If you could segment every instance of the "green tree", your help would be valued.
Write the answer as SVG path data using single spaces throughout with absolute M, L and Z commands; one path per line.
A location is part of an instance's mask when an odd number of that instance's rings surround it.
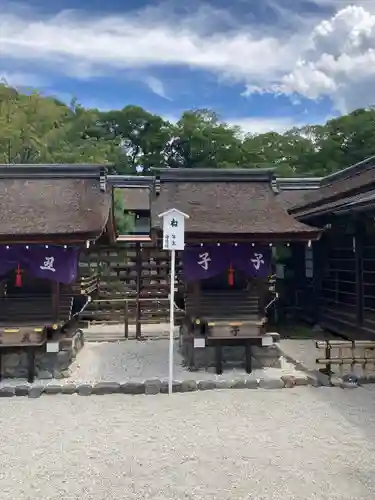
M 4 84 L 0 84 L 0 163 L 6 163 L 101 163 L 113 161 L 119 148 L 116 141 L 108 141 L 99 135 L 93 134 L 93 130 L 98 126 L 99 114 L 96 110 L 86 110 L 74 102 L 70 107 L 63 104 L 55 99 L 43 97 L 35 93 L 28 95 L 23 94 Z
M 243 157 L 241 145 L 241 140 L 239 136 L 239 129 L 235 127 L 231 127 L 220 121 L 218 115 L 208 110 L 186 111 L 177 123 L 172 129 L 172 137 L 166 148 L 167 164 L 171 167 L 175 168 L 179 167 L 188 168 L 224 168 L 241 167 L 243 162 Z
M 323 176 L 375 155 L 375 109 L 359 109 L 349 114 L 329 121 L 323 125 L 311 125 L 300 128 L 294 128 L 281 134 L 274 132 L 246 135 L 238 128 L 225 124 L 216 113 L 209 110 L 193 110 L 184 112 L 176 124 L 172 124 L 140 107 L 129 105 L 122 109 L 103 113 L 95 109 L 86 109 L 74 100 L 69 106 L 52 97 L 41 97 L 38 93 L 24 94 L 5 84 L 0 84 L 0 163 L 113 163 L 119 173 L 133 173 L 141 166 L 146 172 L 152 167 L 193 168 L 247 168 L 274 167 L 278 176 Z
M 114 212 L 116 227 L 118 234 L 123 235 L 130 234 L 134 227 L 134 219 L 131 215 L 125 214 L 125 205 L 124 200 L 123 193 L 121 189 L 114 189 Z
M 165 148 L 170 138 L 171 130 L 170 124 L 157 115 L 154 115 L 137 106 L 127 106 L 120 110 L 111 111 L 101 114 L 100 118 L 104 137 L 110 141 L 116 141 L 120 146 L 121 151 L 118 155 L 116 161 L 117 170 L 124 173 L 129 172 L 135 172 L 138 166 L 147 171 L 151 167 L 161 167 L 165 165 Z

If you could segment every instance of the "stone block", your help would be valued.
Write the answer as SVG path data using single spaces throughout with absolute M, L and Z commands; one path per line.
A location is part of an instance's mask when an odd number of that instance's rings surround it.
M 307 376 L 299 375 L 295 377 L 296 385 L 297 386 L 305 386 L 310 385 L 310 381 L 308 377 Z
M 95 384 L 92 389 L 92 394 L 99 395 L 113 394 L 120 393 L 121 391 L 121 387 L 119 383 L 113 382 L 100 382 L 96 384 Z
M 330 379 L 330 382 L 331 386 L 337 387 L 341 387 L 341 386 L 343 383 L 343 379 L 340 377 L 336 376 L 332 376 Z
M 14 368 L 18 366 L 20 364 L 21 360 L 21 353 L 11 353 L 3 355 L 2 363 L 8 367 L 10 368 Z
M 204 380 L 198 382 L 198 390 L 203 391 L 208 390 L 212 390 L 216 388 L 216 384 L 215 381 L 211 380 Z
M 91 384 L 82 384 L 77 386 L 77 394 L 81 396 L 89 396 L 92 394 L 93 388 Z
M 40 380 L 49 380 L 53 378 L 53 374 L 50 372 L 46 370 L 39 370 L 37 376 Z
M 18 396 L 28 396 L 29 391 L 29 387 L 30 386 L 26 385 L 15 386 L 15 395 Z
M 230 389 L 232 388 L 235 381 L 230 379 L 224 379 L 222 380 L 216 380 L 215 383 L 215 388 L 218 389 Z
M 160 393 L 161 385 L 161 381 L 158 379 L 150 379 L 152 380 L 147 380 L 144 382 L 145 388 L 145 394 L 148 395 L 154 395 Z
M 281 377 L 282 382 L 283 380 L 284 386 L 284 387 L 288 388 L 292 388 L 296 386 L 296 379 L 294 376 L 290 375 L 285 375 Z
M 77 388 L 75 384 L 65 384 L 67 385 L 62 385 L 61 393 L 63 394 L 67 394 L 72 395 L 70 394 L 75 394 L 77 390 Z
M 247 380 L 242 378 L 237 378 L 233 380 L 232 381 L 231 388 L 236 389 L 243 389 L 247 388 Z
M 13 397 L 15 394 L 15 388 L 13 387 L 3 387 L 1 388 L 0 389 L 0 398 Z
M 144 383 L 136 382 L 126 382 L 120 385 L 120 392 L 124 394 L 138 395 L 139 394 L 145 394 L 145 385 Z
M 173 393 L 182 392 L 182 383 L 177 381 L 173 381 L 172 384 L 172 391 Z M 160 393 L 167 394 L 168 394 L 168 381 L 163 381 L 161 384 L 160 389 Z
M 64 371 L 62 370 L 68 369 L 72 361 L 72 357 L 71 352 L 67 351 L 61 351 L 57 353 L 56 358 L 56 368 L 60 371 Z
M 173 393 L 181 393 L 182 391 L 182 382 L 178 381 L 173 381 L 173 384 L 172 389 Z
M 28 363 L 27 356 L 26 352 L 22 352 L 18 353 L 14 353 L 4 354 L 2 358 L 2 372 L 4 378 L 8 377 L 11 378 L 22 378 L 27 377 L 27 369 Z
M 50 384 L 52 385 L 47 385 L 44 390 L 45 394 L 52 395 L 61 394 L 62 392 L 62 386 L 60 385 L 54 385 Z
M 197 390 L 197 382 L 194 380 L 185 380 L 181 382 L 181 392 L 193 392 Z
M 38 398 L 42 395 L 44 391 L 44 387 L 42 386 L 33 386 L 35 387 L 30 387 L 28 395 L 29 398 Z
M 313 374 L 309 373 L 308 375 L 307 373 L 307 379 L 308 383 L 307 385 L 315 387 L 320 387 L 318 386 L 324 385 L 324 379 L 322 382 L 320 375 L 322 374 Z M 328 377 L 327 378 L 328 380 Z
M 273 378 L 275 379 L 269 378 L 271 379 L 260 379 L 259 382 L 259 388 L 264 389 L 280 389 L 285 387 L 283 380 L 280 378 Z
M 259 381 L 256 379 L 247 379 L 246 382 L 246 389 L 258 389 L 259 387 Z

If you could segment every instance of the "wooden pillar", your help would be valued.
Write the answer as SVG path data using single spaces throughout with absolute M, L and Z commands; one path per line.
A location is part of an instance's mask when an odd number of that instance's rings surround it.
M 200 317 L 201 313 L 201 284 L 199 280 L 192 282 L 191 285 L 191 290 L 193 301 L 193 311 L 194 317 Z
M 363 260 L 364 240 L 365 228 L 359 219 L 356 223 L 356 229 L 355 233 L 353 237 L 353 251 L 355 254 L 355 273 L 356 295 L 356 320 L 357 326 L 362 326 L 364 317 L 364 298 L 363 269 Z
M 312 243 L 313 253 L 313 283 L 312 306 L 312 319 L 314 324 L 318 324 L 320 320 L 320 299 L 322 283 L 322 270 L 324 263 L 324 247 L 325 243 L 322 239 Z
M 136 339 L 140 338 L 142 334 L 141 325 L 141 303 L 140 298 L 142 286 L 142 252 L 141 243 L 137 241 L 136 246 Z

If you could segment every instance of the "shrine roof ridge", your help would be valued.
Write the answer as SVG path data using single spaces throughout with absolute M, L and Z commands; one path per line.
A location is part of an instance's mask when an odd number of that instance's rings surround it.
M 121 188 L 125 189 L 128 188 L 141 189 L 152 188 L 155 182 L 155 176 L 139 175 L 135 174 L 129 175 L 111 174 L 107 176 L 108 182 L 115 188 Z
M 340 180 L 349 179 L 355 175 L 359 174 L 372 168 L 375 166 L 375 155 L 363 160 L 350 166 L 328 175 L 323 177 L 321 186 L 329 185 L 334 182 Z
M 70 178 L 77 179 L 97 179 L 102 176 L 106 176 L 109 170 L 113 169 L 112 164 L 0 164 L 0 179 L 66 179 Z
M 277 190 L 281 190 L 288 191 L 295 190 L 318 189 L 321 185 L 323 177 L 276 177 L 273 183 Z
M 274 176 L 274 169 L 254 168 L 222 169 L 218 168 L 164 168 L 160 169 L 152 169 L 158 181 L 163 183 L 170 182 L 190 182 L 194 183 L 201 182 L 271 182 Z
M 375 184 L 375 155 L 340 171 L 329 175 L 323 178 L 319 189 L 314 190 L 299 203 L 288 210 L 297 218 L 306 218 L 329 213 L 333 207 L 338 208 L 341 204 L 345 204 L 347 200 L 354 196 L 364 193 L 374 188 Z

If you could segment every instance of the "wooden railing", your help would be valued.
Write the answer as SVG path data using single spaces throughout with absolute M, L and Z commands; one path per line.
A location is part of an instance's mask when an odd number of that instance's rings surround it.
M 142 325 L 150 323 L 146 314 L 147 310 L 142 310 L 143 304 L 148 304 L 159 305 L 169 310 L 169 298 L 162 298 L 158 299 L 152 298 L 117 298 L 113 299 L 99 299 L 91 301 L 93 304 L 110 303 L 117 304 L 117 311 L 118 309 L 118 304 L 122 304 L 123 317 L 121 318 L 124 324 L 124 338 L 129 339 L 129 327 L 130 323 L 135 324 L 136 332 L 136 338 L 138 339 L 142 337 Z M 175 318 L 177 322 L 181 317 L 185 313 L 176 307 Z M 119 317 L 117 313 L 116 316 L 115 322 L 119 323 Z M 89 322 L 95 323 L 95 320 Z M 154 311 L 155 307 L 152 308 Z
M 360 365 L 364 372 L 368 367 L 374 370 L 375 364 L 375 341 L 367 340 L 347 341 L 349 340 L 329 340 L 325 341 L 316 341 L 316 347 L 319 351 L 319 356 L 316 360 L 317 365 L 325 365 L 324 373 L 330 377 L 335 374 L 335 367 L 339 367 L 341 373 L 345 367 L 350 369 L 352 372 L 355 365 Z

